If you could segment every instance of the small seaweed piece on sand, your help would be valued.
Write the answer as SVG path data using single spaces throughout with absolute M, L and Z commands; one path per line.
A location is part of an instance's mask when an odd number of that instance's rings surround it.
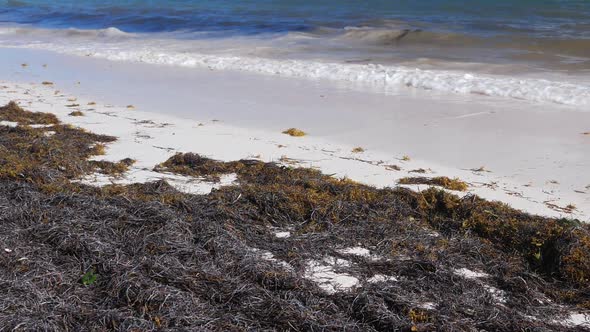
M 78 117 L 80 116 L 84 116 L 85 114 L 81 111 L 77 110 L 79 111 L 74 111 L 68 114 L 70 116 Z
M 482 172 L 491 172 L 488 170 L 483 166 L 480 167 L 471 169 L 469 169 L 473 172 L 479 173 Z
M 291 165 L 291 166 L 299 164 L 299 161 L 295 159 L 290 158 L 284 155 L 278 160 L 282 163 L 287 165 Z
M 43 80 L 42 85 L 52 85 L 55 83 L 48 81 L 44 81 Z
M 401 158 L 399 159 L 402 161 L 406 161 L 406 162 L 411 160 L 411 158 L 407 155 L 405 155 Z
M 431 185 L 440 186 L 446 189 L 458 191 L 467 191 L 468 187 L 467 183 L 464 182 L 457 178 L 452 179 L 444 176 L 439 177 L 430 178 L 422 177 L 408 177 L 400 179 L 398 182 L 400 184 L 412 185 L 419 184 Z
M 578 208 L 573 204 L 569 204 L 564 207 L 560 206 L 549 201 L 546 201 L 545 204 L 548 207 L 553 210 L 566 213 L 572 213 Z
M 393 165 L 385 165 L 385 169 L 391 171 L 401 171 L 401 167 L 397 166 L 399 165 L 395 165 L 391 164 Z
M 290 128 L 288 129 L 283 131 L 282 133 L 285 134 L 295 137 L 302 137 L 306 135 L 307 134 L 303 131 L 299 129 L 295 128 Z
M 126 108 L 129 109 L 135 109 L 135 106 L 133 105 L 127 105 Z
M 71 108 L 75 107 L 79 107 L 80 105 L 81 104 L 72 103 L 74 104 L 69 104 L 65 106 Z
M 419 169 L 410 170 L 409 173 L 416 173 L 425 174 L 427 171 L 424 169 L 423 168 L 419 168 Z
M 350 152 L 355 153 L 361 153 L 365 151 L 365 149 L 361 147 L 356 147 Z

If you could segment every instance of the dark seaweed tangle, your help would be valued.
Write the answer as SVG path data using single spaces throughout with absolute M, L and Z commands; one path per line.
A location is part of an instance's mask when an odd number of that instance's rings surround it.
M 239 183 L 200 196 L 181 193 L 163 181 L 123 186 L 89 187 L 71 180 L 92 172 L 121 168 L 86 160 L 102 151 L 94 146 L 115 139 L 93 134 L 52 121 L 53 127 L 31 129 L 27 114 L 14 103 L 0 109 L 0 120 L 7 120 L 7 110 L 16 111 L 20 127 L 0 127 L 0 331 L 260 331 L 572 331 L 559 322 L 570 313 L 590 309 L 590 228 L 575 221 L 535 217 L 474 196 L 461 198 L 433 188 L 419 193 L 400 188 L 378 189 L 321 174 L 317 171 L 246 160 L 224 163 L 193 154 L 175 155 L 156 169 L 214 180 L 220 173 L 237 173 Z M 350 262 L 334 269 L 359 280 L 355 287 L 328 293 L 307 277 L 310 261 L 323 262 L 328 256 Z M 360 246 L 371 250 L 371 256 L 354 256 L 341 249 Z M 479 278 L 467 278 L 456 271 L 463 268 L 488 274 Z M 277 231 L 290 231 L 291 237 L 277 238 Z M 392 276 L 379 280 L 375 281 L 375 275 Z

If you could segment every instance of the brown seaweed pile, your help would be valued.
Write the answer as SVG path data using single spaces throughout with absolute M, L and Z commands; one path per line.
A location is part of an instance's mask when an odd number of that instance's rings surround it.
M 18 122 L 21 125 L 40 124 L 45 125 L 49 125 L 58 124 L 59 122 L 56 116 L 52 114 L 48 113 L 40 113 L 32 112 L 24 110 L 20 107 L 14 102 L 10 102 L 10 103 L 0 108 L 1 119 L 4 121 Z
M 442 187 L 446 189 L 458 191 L 466 191 L 468 188 L 468 184 L 456 178 L 451 179 L 445 176 L 441 176 L 439 177 L 428 178 L 426 177 L 409 177 L 403 178 L 398 181 L 399 184 L 414 185 L 419 184 L 423 184 L 433 186 L 438 186 Z M 425 170 L 415 170 L 409 172 L 425 173 Z
M 240 184 L 221 188 L 208 195 L 185 195 L 164 182 L 95 188 L 70 181 L 96 170 L 97 166 L 86 159 L 98 152 L 95 147 L 113 139 L 56 123 L 52 128 L 0 127 L 0 330 L 115 330 L 119 331 L 172 330 L 236 331 L 241 330 L 348 331 L 570 331 L 558 321 L 569 313 L 590 309 L 590 227 L 572 220 L 556 220 L 527 215 L 504 205 L 469 195 L 463 198 L 432 188 L 419 193 L 402 188 L 378 189 L 324 175 L 312 169 L 294 168 L 248 160 L 224 163 L 193 154 L 178 154 L 157 169 L 214 180 L 223 174 L 236 173 Z M 326 262 L 328 257 L 345 263 L 333 269 L 358 281 L 353 287 L 327 293 L 309 274 L 311 262 Z M 356 255 L 346 248 L 365 247 L 371 255 Z M 477 272 L 478 278 L 458 272 L 466 269 Z M 21 113 L 18 117 L 41 117 L 49 115 Z M 277 236 L 277 232 L 290 232 L 290 237 Z M 0 108 L 0 120 L 6 119 Z
M 282 133 L 290 136 L 297 137 L 302 137 L 308 134 L 305 133 L 305 132 L 299 129 L 295 128 L 290 128 L 288 129 L 283 131 Z

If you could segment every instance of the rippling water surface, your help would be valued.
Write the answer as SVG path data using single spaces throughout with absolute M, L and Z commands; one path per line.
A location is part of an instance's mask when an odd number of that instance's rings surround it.
M 288 76 L 334 79 L 368 83 L 379 86 L 404 85 L 447 91 L 486 94 L 577 105 L 590 101 L 590 87 L 587 83 L 590 75 L 590 1 L 582 0 L 470 0 L 429 0 L 413 1 L 367 0 L 363 1 L 339 0 L 298 1 L 294 0 L 194 1 L 185 0 L 169 1 L 76 1 L 0 0 L 0 46 L 42 48 L 70 54 L 88 55 L 123 61 L 134 61 L 190 67 L 199 66 L 221 69 L 244 70 Z M 521 81 L 522 75 L 535 78 Z

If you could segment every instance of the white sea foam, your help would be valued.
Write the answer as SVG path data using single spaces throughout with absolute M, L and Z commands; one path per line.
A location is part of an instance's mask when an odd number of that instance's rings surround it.
M 0 46 L 45 49 L 67 54 L 90 56 L 116 61 L 125 61 L 196 68 L 208 68 L 212 70 L 226 70 L 243 71 L 269 75 L 317 80 L 329 80 L 367 85 L 381 91 L 408 87 L 449 93 L 470 94 L 512 98 L 537 102 L 549 102 L 577 106 L 590 105 L 590 86 L 586 83 L 527 78 L 503 75 L 492 75 L 459 71 L 422 69 L 396 65 L 364 64 L 314 60 L 268 58 L 267 55 L 273 56 L 272 50 L 267 53 L 258 50 L 247 53 L 248 45 L 252 46 L 265 41 L 241 39 L 237 41 L 222 39 L 202 41 L 167 38 L 154 38 L 143 35 L 132 35 L 113 28 L 87 31 L 70 29 L 53 32 L 48 30 L 28 28 L 14 36 L 14 28 L 0 27 L 0 36 L 11 35 L 0 39 Z M 44 38 L 22 38 L 22 34 L 33 34 Z M 273 49 L 272 44 L 260 44 L 262 49 Z M 51 33 L 55 33 L 55 38 L 46 38 Z M 40 30 L 34 34 L 32 30 Z
M 120 61 L 133 61 L 156 64 L 173 65 L 188 67 L 202 67 L 218 70 L 235 70 L 253 72 L 262 74 L 311 79 L 324 79 L 369 84 L 379 88 L 392 88 L 404 86 L 445 92 L 505 97 L 541 102 L 551 102 L 569 105 L 590 105 L 590 87 L 571 83 L 536 79 L 519 79 L 514 77 L 488 76 L 449 71 L 425 70 L 395 66 L 328 63 L 296 60 L 276 60 L 235 56 L 222 56 L 199 54 L 178 54 L 147 50 L 98 50 L 90 54 L 97 57 Z
M 25 25 L 20 26 L 6 26 L 0 27 L 0 35 L 10 36 L 10 35 L 22 37 L 33 36 L 40 38 L 54 37 L 52 38 L 61 37 L 99 37 L 103 38 L 124 37 L 131 37 L 135 34 L 128 33 L 113 27 L 102 29 L 77 29 L 73 28 L 63 29 L 41 29 L 29 27 Z

